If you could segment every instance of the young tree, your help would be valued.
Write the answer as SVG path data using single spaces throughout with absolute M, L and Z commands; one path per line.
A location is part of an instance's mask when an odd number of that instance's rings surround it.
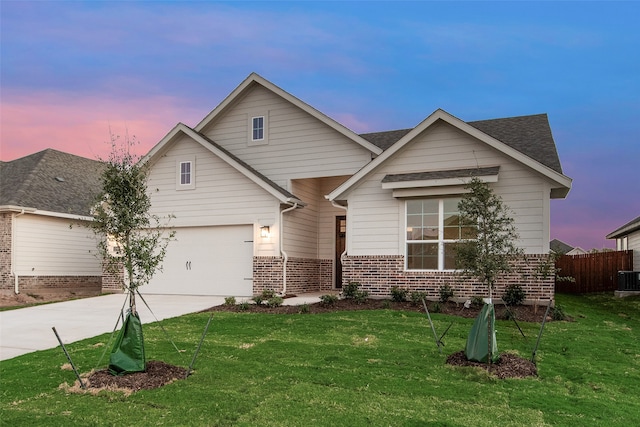
M 489 296 L 491 301 L 496 281 L 500 275 L 512 271 L 512 262 L 522 255 L 523 251 L 515 244 L 519 238 L 510 210 L 486 183 L 474 176 L 466 186 L 470 193 L 465 194 L 458 206 L 460 213 L 461 222 L 475 227 L 475 235 L 471 238 L 464 240 L 456 247 L 458 268 L 462 270 L 465 275 L 475 277 L 488 288 Z
M 469 191 L 458 204 L 461 224 L 476 228 L 474 235 L 463 241 L 456 247 L 457 255 L 457 263 L 464 275 L 474 277 L 481 281 L 488 289 L 489 301 L 483 308 L 473 325 L 466 344 L 465 354 L 469 360 L 492 363 L 497 361 L 498 353 L 495 332 L 495 313 L 492 300 L 495 284 L 500 275 L 512 270 L 512 262 L 524 252 L 515 244 L 519 238 L 510 210 L 486 183 L 475 177 L 465 186 Z
M 138 142 L 127 137 L 124 143 L 119 143 L 119 137 L 111 135 L 111 151 L 102 176 L 102 188 L 92 212 L 93 220 L 89 225 L 98 238 L 98 251 L 103 260 L 107 272 L 120 279 L 122 287 L 129 292 L 129 312 L 111 356 L 111 364 L 114 365 L 114 354 L 121 352 L 134 354 L 115 356 L 125 368 L 115 369 L 118 373 L 144 370 L 144 348 L 142 340 L 142 330 L 136 308 L 135 295 L 139 287 L 149 282 L 156 271 L 161 267 L 172 232 L 167 233 L 159 218 L 149 212 L 151 204 L 147 188 L 147 167 L 139 162 L 139 158 L 132 153 L 132 148 Z M 128 342 L 129 349 L 117 348 L 121 341 Z M 121 359 L 133 359 L 123 363 Z

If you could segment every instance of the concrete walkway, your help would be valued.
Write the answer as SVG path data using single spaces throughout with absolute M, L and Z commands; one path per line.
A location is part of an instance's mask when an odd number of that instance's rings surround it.
M 48 304 L 0 312 L 0 360 L 10 359 L 31 352 L 57 347 L 59 344 L 52 329 L 54 327 L 65 345 L 77 341 L 113 331 L 121 310 L 128 307 L 128 297 L 124 294 L 114 294 Z M 137 309 L 143 324 L 196 312 L 224 303 L 224 297 L 218 296 L 147 295 L 142 294 L 153 313 L 151 313 L 141 299 L 137 298 Z M 304 295 L 285 299 L 284 305 L 296 305 L 319 302 L 321 293 Z M 250 299 L 239 297 L 237 303 Z

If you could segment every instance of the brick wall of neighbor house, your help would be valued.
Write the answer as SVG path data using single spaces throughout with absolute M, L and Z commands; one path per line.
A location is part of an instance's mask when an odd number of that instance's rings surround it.
M 360 289 L 369 291 L 372 297 L 389 297 L 391 288 L 396 286 L 415 291 L 426 292 L 429 299 L 439 299 L 439 289 L 447 283 L 454 291 L 454 298 L 467 299 L 477 296 L 489 296 L 485 286 L 477 284 L 477 280 L 464 279 L 454 272 L 416 272 L 404 270 L 404 256 L 347 256 L 343 263 L 343 285 L 352 282 L 360 282 Z M 506 287 L 512 284 L 519 284 L 526 293 L 525 303 L 533 303 L 539 300 L 545 301 L 554 298 L 554 276 L 553 265 L 549 260 L 548 255 L 527 255 L 521 260 L 517 261 L 513 272 L 501 278 L 495 288 L 494 297 L 499 298 L 504 294 Z M 546 267 L 551 269 L 546 275 L 542 274 Z
M 11 273 L 11 241 L 12 235 L 11 231 L 12 225 L 12 213 L 2 213 L 0 216 L 0 292 L 5 293 L 9 293 L 13 291 L 14 282 Z
M 19 290 L 21 294 L 26 294 L 45 298 L 55 296 L 96 296 L 101 294 L 102 280 L 102 276 L 19 276 Z
M 124 267 L 120 274 L 115 274 L 107 271 L 103 263 L 102 288 L 102 293 L 120 293 L 124 292 L 123 286 L 122 286 L 124 274 Z
M 287 294 L 296 294 L 312 292 L 317 292 L 321 290 L 329 290 L 333 287 L 332 278 L 333 265 L 332 260 L 290 257 L 287 261 Z M 282 267 L 283 259 L 280 257 L 254 257 L 253 268 L 253 291 L 254 295 L 259 295 L 264 289 L 273 290 L 279 293 L 282 291 Z

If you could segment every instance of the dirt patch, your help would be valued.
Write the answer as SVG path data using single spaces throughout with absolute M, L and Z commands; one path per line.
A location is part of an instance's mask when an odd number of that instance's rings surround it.
M 16 294 L 4 294 L 0 293 L 0 308 L 15 307 L 25 307 L 52 302 L 57 302 L 89 297 L 97 295 L 80 295 L 68 293 L 55 293 L 43 295 L 32 295 L 24 293 Z
M 491 364 L 476 362 L 467 360 L 464 351 L 450 354 L 447 359 L 447 364 L 455 366 L 467 366 L 474 367 L 486 370 L 491 374 L 501 379 L 512 378 L 520 378 L 533 377 L 537 376 L 537 369 L 535 364 L 529 360 L 525 359 L 513 354 L 507 353 L 502 353 L 497 363 Z
M 174 381 L 186 378 L 187 369 L 159 361 L 152 360 L 146 362 L 146 372 L 141 372 L 131 373 L 119 376 L 113 375 L 106 369 L 91 373 L 87 378 L 86 388 L 116 390 L 117 389 L 126 389 L 134 392 L 144 389 L 154 389 L 168 384 Z

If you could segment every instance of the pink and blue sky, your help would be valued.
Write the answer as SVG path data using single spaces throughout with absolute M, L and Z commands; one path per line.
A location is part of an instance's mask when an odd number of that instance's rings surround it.
M 0 1 L 0 56 L 0 160 L 9 161 L 50 147 L 90 158 L 106 157 L 110 133 L 136 135 L 141 155 L 150 149 L 179 121 L 194 126 L 253 71 L 359 133 L 413 127 L 439 107 L 466 121 L 542 113 L 548 114 L 565 173 L 575 181 L 567 199 L 551 202 L 551 237 L 585 249 L 615 246 L 605 235 L 640 214 L 640 3 L 630 2 L 190 2 L 128 2 Z

